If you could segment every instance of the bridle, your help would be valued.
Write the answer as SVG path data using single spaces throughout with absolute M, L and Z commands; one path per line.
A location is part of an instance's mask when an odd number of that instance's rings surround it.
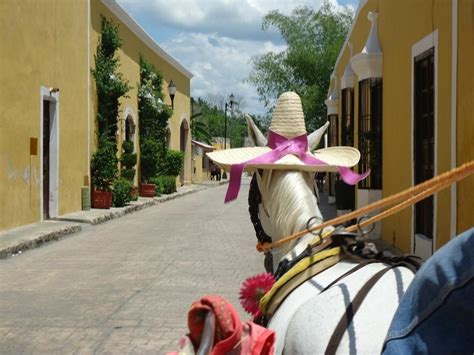
M 250 184 L 248 200 L 250 218 L 255 230 L 256 236 L 260 244 L 261 243 L 272 243 L 272 238 L 265 233 L 261 224 L 260 220 L 258 216 L 259 209 L 259 205 L 262 201 L 261 193 L 258 187 L 257 179 L 256 175 L 260 172 L 257 172 L 253 174 Z M 264 267 L 267 272 L 273 273 L 273 254 L 269 251 L 265 252 Z

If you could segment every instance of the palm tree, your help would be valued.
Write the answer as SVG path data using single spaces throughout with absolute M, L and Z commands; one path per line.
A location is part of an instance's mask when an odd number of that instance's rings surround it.
M 208 125 L 201 119 L 198 118 L 202 116 L 202 112 L 196 112 L 197 110 L 195 107 L 195 100 L 191 97 L 191 108 L 192 112 L 191 119 L 191 131 L 193 139 L 202 142 L 209 144 L 212 144 L 212 138 L 209 132 Z

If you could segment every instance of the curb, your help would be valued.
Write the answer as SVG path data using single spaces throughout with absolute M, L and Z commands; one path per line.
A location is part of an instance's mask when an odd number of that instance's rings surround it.
M 82 229 L 79 224 L 66 224 L 68 225 L 59 226 L 49 231 L 36 231 L 26 237 L 20 238 L 20 240 L 14 240 L 8 245 L 0 249 L 0 259 L 4 259 L 15 255 L 27 250 L 36 248 L 44 244 L 52 241 L 56 241 L 68 235 L 81 231 Z M 16 229 L 4 234 L 10 234 L 21 233 L 21 231 L 27 228 L 33 228 L 31 226 Z M 52 224 L 55 222 L 42 222 L 48 224 Z
M 138 201 L 132 201 L 129 205 L 118 208 L 111 207 L 113 208 L 105 210 L 92 209 L 88 211 L 81 211 L 56 218 L 55 220 L 61 221 L 65 221 L 95 225 L 119 218 L 131 213 L 137 212 L 146 208 L 187 195 L 206 189 L 206 187 L 199 187 L 183 191 L 179 191 L 175 193 L 152 198 L 146 198 L 140 197 Z
M 129 205 L 119 208 L 112 208 L 108 210 L 92 209 L 88 211 L 81 211 L 58 217 L 54 219 L 0 232 L 0 259 L 3 259 L 20 254 L 24 251 L 42 246 L 44 244 L 61 239 L 69 235 L 82 231 L 81 224 L 88 224 L 94 226 L 159 204 L 168 201 L 204 190 L 225 184 L 229 181 L 221 181 L 213 184 L 208 183 L 194 184 L 192 188 L 184 187 L 179 191 L 172 194 L 151 198 L 141 198 L 137 201 L 132 201 Z

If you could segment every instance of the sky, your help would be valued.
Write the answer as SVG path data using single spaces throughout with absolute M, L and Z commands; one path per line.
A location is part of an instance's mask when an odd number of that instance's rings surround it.
M 263 31 L 261 27 L 262 19 L 269 11 L 278 10 L 282 13 L 289 14 L 296 8 L 302 6 L 308 6 L 318 9 L 323 0 L 178 0 L 174 1 L 164 0 L 117 0 L 120 4 L 161 47 L 194 75 L 191 82 L 191 95 L 195 98 L 200 97 L 206 99 L 217 96 L 228 97 L 232 93 L 242 101 L 241 111 L 253 114 L 264 114 L 267 110 L 259 100 L 255 87 L 246 81 L 252 68 L 251 60 L 252 56 L 265 54 L 269 51 L 278 52 L 285 50 L 285 43 L 275 29 Z M 336 6 L 347 6 L 355 11 L 359 0 L 328 0 Z

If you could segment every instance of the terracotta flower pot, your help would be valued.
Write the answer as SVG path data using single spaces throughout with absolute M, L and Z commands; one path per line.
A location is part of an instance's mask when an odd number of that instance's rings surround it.
M 154 197 L 156 194 L 156 185 L 154 184 L 141 184 L 140 187 L 140 196 L 145 197 Z
M 112 205 L 112 192 L 108 191 L 99 191 L 94 189 L 92 193 L 92 206 L 93 208 L 102 209 L 109 209 Z

